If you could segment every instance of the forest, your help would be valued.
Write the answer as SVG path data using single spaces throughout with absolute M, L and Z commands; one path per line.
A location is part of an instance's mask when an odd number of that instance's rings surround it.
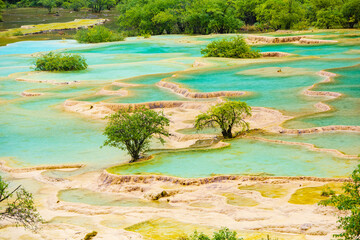
M 118 30 L 130 36 L 148 34 L 154 35 L 161 34 L 177 34 L 181 33 L 192 34 L 231 33 L 250 31 L 272 31 L 282 29 L 304 30 L 312 27 L 325 29 L 334 28 L 351 28 L 358 27 L 360 16 L 360 0 L 119 0 L 4 0 L 0 0 L 0 8 L 45 7 L 51 12 L 53 8 L 63 8 L 75 11 L 87 10 L 97 13 L 115 8 L 118 15 Z

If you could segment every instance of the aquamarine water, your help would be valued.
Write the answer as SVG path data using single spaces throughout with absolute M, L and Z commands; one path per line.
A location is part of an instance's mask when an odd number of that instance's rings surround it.
M 276 61 L 238 66 L 228 66 L 223 62 L 216 68 L 199 71 L 186 71 L 200 55 L 200 50 L 210 40 L 229 36 L 220 35 L 207 37 L 195 36 L 167 35 L 169 36 L 154 36 L 149 39 L 132 38 L 124 42 L 100 44 L 79 44 L 72 40 L 48 41 L 30 41 L 20 42 L 0 48 L 0 158 L 5 159 L 13 166 L 30 166 L 50 164 L 85 163 L 91 169 L 108 167 L 117 163 L 124 163 L 130 159 L 124 151 L 107 147 L 100 148 L 104 140 L 102 133 L 106 123 L 102 120 L 93 120 L 83 117 L 76 113 L 65 112 L 61 105 L 68 99 L 95 102 L 134 103 L 157 101 L 188 101 L 192 100 L 156 86 L 157 82 L 176 73 L 180 77 L 170 79 L 194 90 L 202 92 L 232 90 L 250 91 L 251 95 L 240 99 L 246 101 L 252 106 L 260 106 L 278 109 L 287 114 L 300 117 L 284 124 L 289 127 L 320 126 L 337 124 L 348 125 L 359 125 L 359 70 L 358 66 L 360 57 L 358 53 L 359 45 L 353 44 L 333 44 L 312 46 L 289 44 L 257 46 L 261 51 L 284 51 L 308 58 L 289 57 L 288 61 Z M 300 147 L 272 144 L 241 139 L 233 141 L 230 148 L 219 150 L 161 153 L 153 161 L 147 162 L 135 169 L 129 168 L 128 173 L 156 173 L 187 177 L 208 176 L 214 174 L 253 174 L 260 173 L 285 175 L 343 176 L 350 173 L 357 161 L 337 158 L 330 154 L 313 152 Z M 31 74 L 34 57 L 38 52 L 54 51 L 83 54 L 90 66 L 87 70 L 68 73 L 41 73 Z M 331 147 L 347 153 L 356 154 L 356 146 L 352 144 L 358 142 L 357 135 L 346 134 L 336 135 L 340 142 L 328 140 L 335 138 L 326 135 L 303 138 L 303 142 L 311 142 L 324 148 Z M 333 100 L 323 97 L 310 97 L 302 95 L 302 91 L 312 84 L 320 82 L 323 78 L 315 73 L 326 68 L 340 75 L 334 84 L 320 84 L 316 90 L 337 91 L 345 94 L 342 98 Z M 242 71 L 253 69 L 263 69 L 267 67 L 305 69 L 306 73 L 287 76 L 266 76 L 257 74 L 243 74 Z M 96 94 L 103 88 L 110 90 L 129 90 L 129 96 L 103 95 Z M 312 106 L 321 100 L 334 107 L 335 111 L 320 113 Z M 42 97 L 21 97 L 22 91 L 44 93 Z M 110 85 L 115 81 L 138 85 L 127 87 Z M 45 82 L 61 83 L 74 81 L 78 83 L 70 85 L 53 85 Z M 36 81 L 43 83 L 15 81 L 16 77 Z M 268 156 L 267 152 L 274 152 L 273 156 Z
M 360 138 L 360 133 L 342 132 L 325 132 L 323 133 L 309 134 L 293 135 L 277 134 L 263 133 L 259 134 L 254 134 L 254 136 L 268 139 L 288 141 L 289 142 L 310 143 L 315 145 L 315 147 L 319 148 L 332 149 L 336 149 L 340 151 L 345 154 L 352 155 L 356 155 L 360 154 L 360 144 L 359 146 Z
M 277 175 L 275 176 L 311 176 L 326 177 L 347 176 L 356 166 L 359 161 L 337 158 L 330 154 L 321 152 L 314 152 L 300 146 L 295 146 L 276 144 L 245 139 L 237 139 L 232 141 L 230 147 L 216 150 L 198 150 L 182 152 L 172 152 L 155 155 L 155 158 L 149 161 L 125 165 L 110 169 L 111 172 L 127 175 L 128 174 L 159 174 L 190 178 L 193 177 L 207 177 L 222 174 L 237 174 L 241 175 L 248 174 Z

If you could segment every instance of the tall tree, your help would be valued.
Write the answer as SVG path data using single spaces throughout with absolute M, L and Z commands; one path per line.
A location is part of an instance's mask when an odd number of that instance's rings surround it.
M 150 139 L 154 136 L 158 138 L 162 144 L 164 141 L 163 136 L 169 136 L 169 132 L 165 127 L 169 125 L 169 119 L 164 116 L 163 113 L 144 108 L 139 108 L 132 111 L 123 109 L 116 113 L 111 115 L 108 117 L 109 121 L 105 129 L 104 134 L 107 138 L 103 146 L 110 146 L 119 148 L 128 151 L 128 152 L 132 158 L 130 162 L 134 162 L 140 158 L 140 154 L 149 149 Z
M 251 116 L 251 109 L 245 102 L 235 101 L 227 101 L 223 103 L 220 103 L 212 107 L 205 113 L 200 114 L 196 117 L 195 124 L 196 129 L 202 129 L 205 127 L 214 127 L 218 126 L 221 130 L 224 138 L 232 138 L 237 136 L 242 133 L 249 128 L 249 124 L 244 120 L 244 117 Z M 233 135 L 233 128 L 237 126 L 242 128 L 241 130 Z
M 298 22 L 303 18 L 305 13 L 301 5 L 301 3 L 296 0 L 267 0 L 256 8 L 257 20 L 262 23 L 266 23 L 270 25 L 274 30 L 283 29 L 290 29 L 294 24 Z
M 358 24 L 360 20 L 360 0 L 348 0 L 342 7 L 342 13 L 345 19 L 345 20 L 350 28 L 353 28 L 355 24 Z

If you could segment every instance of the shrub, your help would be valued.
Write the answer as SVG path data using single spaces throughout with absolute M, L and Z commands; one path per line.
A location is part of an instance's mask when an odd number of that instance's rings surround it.
M 41 55 L 40 57 L 36 58 L 35 63 L 35 70 L 38 71 L 65 71 L 82 70 L 86 69 L 88 65 L 87 64 L 85 60 L 81 55 L 75 54 L 65 54 L 49 52 L 48 54 Z
M 352 182 L 345 183 L 343 186 L 344 194 L 337 195 L 333 194 L 329 199 L 322 201 L 318 204 L 328 206 L 332 206 L 346 214 L 344 215 L 340 215 L 338 219 L 339 224 L 338 228 L 342 228 L 344 231 L 339 234 L 335 234 L 334 237 L 345 240 L 349 240 L 360 239 L 360 165 L 358 165 L 358 168 L 354 170 L 351 176 Z
M 250 46 L 245 42 L 244 38 L 240 36 L 236 36 L 229 39 L 224 39 L 212 41 L 211 43 L 206 46 L 206 48 L 201 50 L 201 53 L 206 57 L 216 57 L 237 58 L 257 58 L 261 56 L 258 50 L 252 50 Z
M 237 233 L 235 231 L 231 232 L 228 228 L 225 227 L 218 231 L 213 233 L 213 237 L 211 238 L 203 233 L 198 233 L 196 230 L 191 236 L 187 237 L 181 236 L 183 237 L 178 238 L 178 240 L 243 240 L 243 238 L 238 238 L 236 237 Z
M 18 30 L 14 32 L 13 35 L 14 36 L 23 36 L 23 34 L 21 30 Z
M 116 33 L 103 26 L 95 26 L 95 27 L 87 29 L 77 31 L 75 38 L 78 42 L 85 43 L 97 43 L 104 42 L 123 41 L 126 37 L 122 34 Z

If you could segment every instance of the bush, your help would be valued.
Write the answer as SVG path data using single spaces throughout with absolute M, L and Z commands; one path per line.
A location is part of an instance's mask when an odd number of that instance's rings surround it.
M 35 70 L 38 71 L 65 71 L 82 70 L 86 69 L 88 65 L 87 64 L 85 60 L 81 55 L 75 54 L 65 54 L 49 52 L 48 54 L 45 54 L 35 59 Z
M 257 58 L 261 56 L 261 55 L 258 50 L 252 50 L 250 46 L 245 42 L 244 38 L 240 36 L 236 36 L 229 39 L 224 39 L 212 41 L 211 43 L 206 46 L 206 48 L 202 49 L 201 52 L 205 57 L 216 57 L 237 58 Z
M 23 36 L 23 34 L 21 30 L 18 30 L 14 32 L 13 35 L 14 36 Z
M 115 33 L 107 28 L 103 26 L 95 26 L 95 27 L 87 29 L 77 31 L 75 38 L 78 42 L 85 43 L 96 43 L 105 42 L 122 41 L 126 38 L 123 34 Z

